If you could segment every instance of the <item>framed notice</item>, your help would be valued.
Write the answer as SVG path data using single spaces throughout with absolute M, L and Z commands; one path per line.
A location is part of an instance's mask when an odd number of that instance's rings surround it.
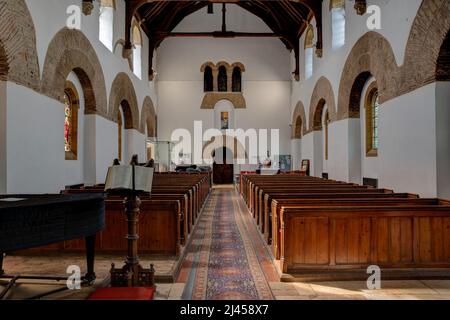
M 279 158 L 280 171 L 283 172 L 288 172 L 292 170 L 292 159 L 291 155 L 280 155 Z
M 307 176 L 311 175 L 310 174 L 310 160 L 302 160 L 301 167 L 300 169 L 301 173 Z

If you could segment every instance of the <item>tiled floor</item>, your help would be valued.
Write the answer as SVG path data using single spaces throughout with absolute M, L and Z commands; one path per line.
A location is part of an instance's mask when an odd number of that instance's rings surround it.
M 380 290 L 368 290 L 366 282 L 360 281 L 305 283 L 286 283 L 276 282 L 274 272 L 268 272 L 272 269 L 268 265 L 264 267 L 265 277 L 274 298 L 278 300 L 343 300 L 347 299 L 356 300 L 443 300 L 450 300 L 450 280 L 382 281 Z M 80 265 L 84 273 L 84 255 L 64 255 L 60 256 L 37 257 L 33 256 L 6 256 L 4 269 L 11 272 L 25 274 L 58 274 L 63 275 L 68 265 Z M 188 274 L 192 268 L 188 257 L 184 262 L 177 283 L 171 284 L 157 284 L 156 300 L 180 300 L 188 282 Z M 258 256 L 263 257 L 262 240 L 251 232 L 253 220 L 244 216 L 248 213 L 242 199 L 230 193 L 230 202 L 235 201 L 234 209 L 242 213 L 246 226 L 245 231 L 253 242 Z M 121 266 L 124 259 L 119 256 L 100 255 L 96 257 L 97 286 L 107 282 L 111 262 L 115 262 L 117 266 Z M 42 283 L 29 283 L 18 285 L 8 297 L 10 299 L 18 299 L 51 289 L 58 288 L 58 286 Z M 143 267 L 148 267 L 150 263 L 154 263 L 157 275 L 170 275 L 176 267 L 176 259 L 148 257 L 144 255 L 140 257 Z M 50 296 L 49 299 L 85 299 L 94 291 L 93 287 L 74 291 L 67 291 Z M 205 228 L 199 223 L 196 228 Z M 271 261 L 261 261 L 270 265 Z M 0 281 L 0 292 L 3 286 Z
M 411 281 L 382 281 L 380 290 L 371 290 L 367 289 L 366 282 L 360 281 L 331 282 L 311 283 L 279 283 L 281 282 L 270 283 L 271 288 L 277 300 L 344 300 L 346 299 L 359 300 L 450 300 L 450 280 L 424 280 L 420 281 L 415 280 Z

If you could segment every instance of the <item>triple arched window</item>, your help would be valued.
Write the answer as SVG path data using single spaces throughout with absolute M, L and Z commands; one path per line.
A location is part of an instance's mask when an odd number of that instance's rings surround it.
M 64 126 L 64 134 L 65 156 L 65 160 L 77 160 L 78 131 L 78 122 L 79 100 L 79 96 L 74 84 L 71 82 L 67 81 L 64 92 L 64 109 L 65 113 Z
M 115 4 L 115 0 L 100 0 L 99 26 L 99 39 L 112 53 L 114 46 L 114 20 Z
M 238 93 L 242 92 L 242 74 L 245 70 L 244 66 L 240 63 L 234 63 L 232 66 L 225 62 L 222 62 L 215 65 L 211 62 L 207 62 L 202 66 L 201 70 L 204 74 L 204 92 L 233 92 Z

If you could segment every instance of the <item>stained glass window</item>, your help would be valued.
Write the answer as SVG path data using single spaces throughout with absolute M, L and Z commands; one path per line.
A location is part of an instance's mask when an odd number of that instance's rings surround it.
M 78 127 L 78 120 L 79 100 L 77 91 L 75 87 L 71 82 L 67 81 L 66 86 L 64 93 L 64 110 L 65 114 L 64 123 L 64 136 L 65 160 L 77 160 L 77 149 Z
M 69 96 L 66 91 L 64 94 L 65 112 L 64 134 L 65 142 L 65 150 L 66 152 L 70 152 L 72 150 L 70 138 L 72 111 L 71 101 Z

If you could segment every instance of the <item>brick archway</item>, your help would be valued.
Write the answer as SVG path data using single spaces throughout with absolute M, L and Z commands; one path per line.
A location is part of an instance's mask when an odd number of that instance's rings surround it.
M 450 1 L 446 0 L 424 0 L 419 9 L 411 29 L 405 53 L 405 62 L 403 67 L 400 81 L 401 85 L 398 91 L 398 95 L 402 95 L 439 80 L 444 77 L 443 72 L 445 73 L 445 79 L 450 80 L 450 70 L 437 70 L 437 63 L 441 53 L 441 49 L 450 29 Z
M 300 100 L 297 104 L 293 114 L 292 123 L 292 139 L 301 139 L 308 131 L 307 125 L 308 125 L 306 118 L 306 114 L 305 109 L 303 104 Z
M 85 114 L 96 114 L 107 117 L 107 107 L 106 90 L 104 76 L 100 63 L 95 51 L 87 38 L 80 31 L 63 28 L 54 37 L 50 43 L 47 52 L 44 65 L 41 92 L 50 97 L 63 102 L 63 97 L 65 84 L 68 74 L 73 71 L 78 77 L 83 88 L 85 103 Z
M 156 113 L 154 107 L 153 103 L 150 97 L 147 96 L 144 100 L 143 105 L 141 111 L 140 132 L 144 134 L 149 137 L 156 137 L 157 135 Z
M 131 80 L 130 79 L 127 74 L 122 72 L 117 75 L 112 84 L 110 94 L 108 111 L 109 109 L 109 117 L 112 121 L 117 122 L 117 115 L 119 111 L 121 105 L 125 100 L 127 103 L 127 107 L 128 111 L 124 112 L 125 120 L 125 129 L 135 129 L 139 131 L 139 110 L 135 90 Z
M 36 36 L 35 29 L 31 15 L 24 0 L 18 0 L 12 1 L 0 0 L 0 80 L 5 81 L 7 80 L 30 88 L 36 91 L 40 90 L 40 71 L 36 46 Z
M 321 77 L 317 82 L 313 91 L 310 104 L 309 113 L 309 126 L 310 130 L 322 130 L 322 114 L 326 103 L 327 107 L 331 121 L 336 121 L 336 111 L 334 91 L 330 82 L 326 77 Z
M 360 38 L 354 46 L 349 55 L 346 62 L 341 76 L 338 99 L 337 120 L 348 118 L 355 118 L 359 117 L 360 101 L 356 103 L 356 99 L 351 99 L 355 91 L 355 83 L 358 88 L 363 80 L 367 81 L 371 75 L 376 79 L 379 85 L 379 95 L 381 103 L 398 96 L 398 81 L 400 69 L 397 65 L 392 48 L 388 41 L 381 35 L 375 32 L 368 32 Z

